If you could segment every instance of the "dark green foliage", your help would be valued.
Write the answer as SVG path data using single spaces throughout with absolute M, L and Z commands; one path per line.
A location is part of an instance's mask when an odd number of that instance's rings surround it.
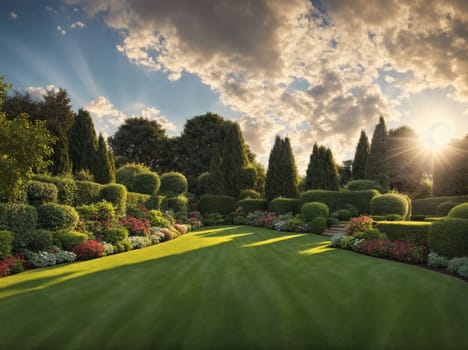
M 190 192 L 186 192 L 184 195 L 188 200 L 188 211 L 198 211 L 198 198 L 195 194 Z
M 32 205 L 41 205 L 45 203 L 53 202 L 57 202 L 58 193 L 58 189 L 54 184 L 50 183 L 35 181 L 31 181 L 27 183 L 26 188 L 28 203 Z
M 13 232 L 6 230 L 0 230 L 0 260 L 11 256 L 12 249 L 13 247 L 13 243 L 14 237 Z
M 377 228 L 382 232 L 386 234 L 388 239 L 393 240 L 410 240 L 419 243 L 427 245 L 428 244 L 429 232 L 432 223 L 426 222 L 409 222 L 411 221 L 396 222 L 381 221 L 376 224 L 376 228 Z
M 269 207 L 271 212 L 272 211 L 278 214 L 286 214 L 288 213 L 297 214 L 299 211 L 298 199 L 294 198 L 293 198 L 278 197 L 271 201 L 271 202 Z
M 70 174 L 72 171 L 72 164 L 71 160 L 69 156 L 69 142 L 66 130 L 55 130 L 49 127 L 49 130 L 56 136 L 56 141 L 53 146 L 53 152 L 50 158 L 51 162 L 48 168 L 49 172 L 54 175 L 59 175 Z
M 403 221 L 405 218 L 400 215 L 396 214 L 389 214 L 385 215 L 385 220 L 390 221 Z
M 57 187 L 58 191 L 58 203 L 66 205 L 73 205 L 77 191 L 77 187 L 74 180 L 68 178 L 52 177 L 51 182 Z
M 354 205 L 347 203 L 348 204 L 344 204 L 343 209 L 347 209 L 351 214 L 352 218 L 353 217 L 359 216 L 359 210 Z
M 450 211 L 453 207 L 457 206 L 458 203 L 456 202 L 444 202 L 440 204 L 439 204 L 436 209 L 436 215 L 441 216 L 447 216 Z
M 332 154 L 331 150 L 325 147 L 314 144 L 313 150 L 311 154 L 309 164 L 307 169 L 306 176 L 304 183 L 304 189 L 307 190 L 313 189 L 332 190 L 339 190 L 338 179 L 338 174 L 337 167 Z
M 369 157 L 370 149 L 368 138 L 364 130 L 361 130 L 360 138 L 357 145 L 352 167 L 352 178 L 357 179 L 355 180 L 362 179 L 366 179 L 367 162 Z
M 132 188 L 133 192 L 141 193 L 151 195 L 153 195 L 157 193 L 161 185 L 161 181 L 158 174 L 153 172 L 147 173 L 141 173 L 134 176 Z
M 200 196 L 204 194 L 207 194 L 209 190 L 210 177 L 210 173 L 209 172 L 205 172 L 201 174 L 200 174 L 197 179 L 197 194 Z
M 142 164 L 134 163 L 129 163 L 131 164 L 126 164 L 116 170 L 116 183 L 122 184 L 126 187 L 128 191 L 135 192 L 133 189 L 133 184 L 135 176 L 142 173 L 150 173 L 151 171 L 149 168 Z
M 207 215 L 211 213 L 219 213 L 225 215 L 229 214 L 236 209 L 236 200 L 233 196 L 219 195 L 205 195 L 200 198 L 199 203 L 199 209 L 202 215 Z
M 378 182 L 383 188 L 386 193 L 389 188 L 389 171 L 386 164 L 387 156 L 386 148 L 387 132 L 386 125 L 383 117 L 380 117 L 378 123 L 375 128 L 373 136 L 366 168 L 366 175 L 368 179 Z
M 210 168 L 208 182 L 206 190 L 208 194 L 218 195 L 222 195 L 226 193 L 225 184 L 223 170 L 223 160 L 221 154 L 216 148 L 213 152 L 213 155 L 210 164 Z
M 409 209 L 409 200 L 407 196 L 397 194 L 393 193 L 388 193 L 390 194 L 386 194 L 374 197 L 371 201 L 371 213 L 374 215 L 380 215 L 397 214 L 404 218 L 408 217 Z
M 209 226 L 224 225 L 225 223 L 223 215 L 220 214 L 215 212 L 216 213 L 210 213 L 203 217 L 202 220 L 204 226 Z
M 267 209 L 267 205 L 266 200 L 262 199 L 244 199 L 237 202 L 237 206 L 242 208 L 245 213 L 247 214 L 251 212 L 258 211 L 266 211 Z
M 304 204 L 301 209 L 301 213 L 302 217 L 305 222 L 309 222 L 313 219 L 317 217 L 323 217 L 325 218 L 329 216 L 329 209 L 327 205 L 323 203 L 319 202 L 310 202 Z
M 282 196 L 292 198 L 298 197 L 298 178 L 296 166 L 289 139 L 287 137 L 283 140 L 278 136 L 277 136 L 273 147 L 270 153 L 265 186 L 265 193 L 267 202 L 271 202 L 274 198 Z
M 77 212 L 73 207 L 69 206 L 62 205 L 50 203 L 37 207 L 38 221 L 39 227 L 48 230 L 73 230 L 76 226 L 78 222 L 79 216 Z
M 433 216 L 437 215 L 437 206 L 442 203 L 447 202 L 452 202 L 459 203 L 468 202 L 468 196 L 445 196 L 443 197 L 433 197 L 421 199 L 416 199 L 412 201 L 412 210 L 413 214 L 420 215 Z
M 127 162 L 133 162 L 145 164 L 148 167 L 157 172 L 164 172 L 167 167 L 169 152 L 168 142 L 169 142 L 164 130 L 158 122 L 153 120 L 149 120 L 144 118 L 128 118 L 118 129 L 116 133 L 108 139 L 109 144 L 116 156 L 124 157 Z
M 106 143 L 102 134 L 99 134 L 96 157 L 96 162 L 94 166 L 94 177 L 95 181 L 99 183 L 104 184 L 115 182 L 115 168 L 113 164 L 113 158 L 110 153 Z
M 453 140 L 445 147 L 441 156 L 437 157 L 434 162 L 433 179 L 434 179 L 433 192 L 434 196 L 447 196 L 464 195 L 468 194 L 468 135 L 466 135 L 464 139 Z
M 29 205 L 9 203 L 9 204 L 4 203 L 0 203 L 0 229 L 12 231 L 16 234 L 17 233 L 23 233 L 28 232 L 35 229 L 37 225 L 37 212 L 35 207 Z
M 432 196 L 432 194 L 433 182 L 428 179 L 424 179 L 419 182 L 419 183 L 417 187 L 413 193 L 412 196 L 413 199 L 423 199 Z
M 331 216 L 327 218 L 327 227 L 331 227 L 332 226 L 337 225 L 341 222 L 340 221 L 338 218 L 334 217 L 331 217 Z
M 245 216 L 237 215 L 239 216 L 234 216 L 232 222 L 235 225 L 245 225 L 247 222 L 247 220 Z
M 257 170 L 255 166 L 251 165 L 248 166 L 243 168 L 242 167 L 240 177 L 241 175 L 241 188 L 243 189 L 247 189 L 254 188 L 257 182 Z
M 339 184 L 340 187 L 344 187 L 352 178 L 352 160 L 344 160 L 342 166 L 338 166 Z
M 188 199 L 184 195 L 180 195 L 178 196 L 170 197 L 166 197 L 162 200 L 161 207 L 162 210 L 167 210 L 171 211 L 175 213 L 183 212 L 187 212 L 188 206 Z
M 353 213 L 353 217 L 362 214 L 370 214 L 370 203 L 373 197 L 377 196 L 379 194 L 376 190 L 358 191 L 348 191 L 344 192 L 316 190 L 310 190 L 303 193 L 300 198 L 300 203 L 301 207 L 304 203 L 311 202 L 321 202 L 326 204 L 332 212 L 350 205 L 354 206 L 358 213 Z
M 94 175 L 88 170 L 81 170 L 74 174 L 74 179 L 77 181 L 85 181 L 94 182 Z
M 87 241 L 88 237 L 86 234 L 77 231 L 69 230 L 61 230 L 52 232 L 53 241 L 54 245 L 55 245 L 65 250 L 70 250 L 74 247 L 78 245 L 82 244 Z
M 176 172 L 169 172 L 161 175 L 161 183 L 160 192 L 167 196 L 177 196 L 187 192 L 188 187 L 188 183 L 186 177 L 182 173 Z
M 448 258 L 468 256 L 468 219 L 452 218 L 446 218 L 432 223 L 429 232 L 429 240 L 428 244 L 431 251 Z
M 311 233 L 320 234 L 326 230 L 327 226 L 327 219 L 324 217 L 315 217 L 310 221 L 309 226 L 309 230 Z
M 334 217 L 340 220 L 341 221 L 348 221 L 351 219 L 352 215 L 350 211 L 346 209 L 339 209 L 339 210 L 332 212 L 330 216 Z
M 375 181 L 371 180 L 353 180 L 348 183 L 346 187 L 350 191 L 355 191 L 370 190 L 374 189 L 380 192 L 380 193 L 384 193 L 384 190 L 380 184 Z
M 449 211 L 448 216 L 448 217 L 453 218 L 457 218 L 468 219 L 468 202 L 457 205 Z
M 29 237 L 30 235 L 28 244 L 26 248 L 29 250 L 36 252 L 41 251 L 48 251 L 52 247 L 53 241 L 53 237 L 52 232 L 47 230 L 40 229 L 36 230 L 30 232 Z
M 77 173 L 82 170 L 87 170 L 94 174 L 94 168 L 97 161 L 97 138 L 92 119 L 88 111 L 80 109 L 75 117 L 72 125 L 69 131 L 69 152 L 73 167 L 73 172 Z
M 377 222 L 378 221 L 387 221 L 386 216 L 382 215 L 373 215 L 372 217 L 373 221 Z
M 426 215 L 419 215 L 415 214 L 417 215 L 412 215 L 411 217 L 411 221 L 425 221 Z
M 124 228 L 111 228 L 104 230 L 102 233 L 102 240 L 108 243 L 114 244 L 127 238 L 128 238 L 128 231 Z
M 104 200 L 112 204 L 118 213 L 124 214 L 126 209 L 127 195 L 127 190 L 125 186 L 118 184 L 109 184 L 101 186 L 100 197 L 99 195 L 100 200 Z
M 240 191 L 240 199 L 257 199 L 261 198 L 261 197 L 260 193 L 252 189 L 245 189 Z
M 146 208 L 149 209 L 159 210 L 160 209 L 163 198 L 163 196 L 156 195 L 152 195 L 146 203 Z
M 76 192 L 75 201 L 74 205 L 77 206 L 96 203 L 100 200 L 100 194 L 102 185 L 94 182 L 86 181 L 76 181 Z
M 148 209 L 148 202 L 150 201 L 151 197 L 150 195 L 132 192 L 127 192 L 126 208 L 136 208 L 139 206 L 144 207 Z

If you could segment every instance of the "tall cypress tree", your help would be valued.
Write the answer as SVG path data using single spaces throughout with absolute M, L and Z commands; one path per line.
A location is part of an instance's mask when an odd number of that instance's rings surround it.
M 313 189 L 332 190 L 338 190 L 339 188 L 338 174 L 337 167 L 332 154 L 331 150 L 325 147 L 314 144 L 313 150 L 311 154 L 306 176 L 304 187 L 305 190 Z
M 339 191 L 339 180 L 337 166 L 334 160 L 333 155 L 331 149 L 327 148 L 326 147 L 324 155 L 324 171 L 323 169 L 324 174 L 325 184 L 324 189 L 328 190 Z
M 315 182 L 313 181 L 317 181 L 317 179 L 319 175 L 319 171 L 318 171 L 320 166 L 319 161 L 320 161 L 318 153 L 318 148 L 319 150 L 317 143 L 315 143 L 313 147 L 312 153 L 311 153 L 308 166 L 306 173 L 306 177 L 304 181 L 304 190 L 308 190 L 317 188 Z
M 222 178 L 224 182 L 224 187 L 226 194 L 230 195 L 237 198 L 238 197 L 242 186 L 241 179 L 241 170 L 248 164 L 247 155 L 244 145 L 244 142 L 240 128 L 237 123 L 233 123 L 227 127 L 225 139 L 223 144 L 222 157 Z
M 210 165 L 209 178 L 207 189 L 208 194 L 218 195 L 222 195 L 226 194 L 225 183 L 223 176 L 223 160 L 220 153 L 218 148 L 214 147 L 213 150 L 213 155 L 211 159 Z
M 109 151 L 102 134 L 99 134 L 97 152 L 95 165 L 94 170 L 94 178 L 96 182 L 104 184 L 115 182 L 115 173 L 111 163 L 111 157 Z
M 91 117 L 88 111 L 81 109 L 78 112 L 70 129 L 69 136 L 69 152 L 73 165 L 73 172 L 77 173 L 82 170 L 87 170 L 94 173 L 96 160 L 97 146 L 97 140 L 93 122 Z
M 361 130 L 360 138 L 357 145 L 352 167 L 352 175 L 353 179 L 366 179 L 366 171 L 367 163 L 369 156 L 370 148 L 368 138 L 364 130 Z
M 265 195 L 267 202 L 269 202 L 282 194 L 282 178 L 281 157 L 283 145 L 283 142 L 279 136 L 276 136 L 274 145 L 270 153 L 269 158 L 268 167 L 266 176 L 265 191 Z
M 389 188 L 389 174 L 388 169 L 386 165 L 386 146 L 387 130 L 384 118 L 380 116 L 379 122 L 376 126 L 374 132 L 371 143 L 369 156 L 366 169 L 367 178 L 375 181 L 379 183 L 387 192 Z
M 290 140 L 287 136 L 284 141 L 282 152 L 283 163 L 284 161 L 282 177 L 283 175 L 283 191 L 282 195 L 288 197 L 293 198 L 297 197 L 299 193 L 298 186 L 298 181 L 299 183 L 297 168 L 295 161 L 294 155 L 291 147 Z

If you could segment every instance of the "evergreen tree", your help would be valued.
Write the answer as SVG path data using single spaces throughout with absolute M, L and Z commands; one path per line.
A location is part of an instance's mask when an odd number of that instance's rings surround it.
M 115 182 L 115 171 L 112 165 L 111 160 L 111 156 L 103 136 L 102 134 L 99 134 L 97 152 L 96 161 L 94 169 L 94 178 L 96 182 L 104 184 Z
M 284 143 L 282 151 L 283 165 L 283 171 L 282 175 L 283 179 L 283 193 L 280 195 L 291 198 L 296 198 L 299 193 L 298 187 L 299 183 L 299 179 L 296 165 L 294 156 L 290 142 L 290 140 L 287 136 L 284 140 Z
M 95 131 L 92 119 L 88 111 L 80 109 L 76 116 L 73 124 L 70 129 L 69 136 L 69 152 L 73 167 L 73 171 L 75 174 L 83 170 L 87 170 L 94 174 L 96 160 L 97 146 L 96 132 Z
M 324 174 L 325 184 L 324 189 L 328 190 L 339 191 L 339 183 L 337 166 L 336 166 L 331 149 L 326 148 L 324 156 Z
M 306 175 L 304 186 L 304 190 L 314 189 L 331 190 L 339 190 L 338 179 L 338 172 L 336 164 L 334 161 L 331 150 L 323 146 L 319 146 L 315 144 L 311 155 Z
M 352 179 L 366 179 L 366 171 L 367 163 L 369 156 L 370 148 L 368 138 L 364 130 L 362 130 L 360 136 L 356 149 L 355 155 L 352 166 Z
M 320 176 L 319 168 L 321 167 L 319 155 L 319 147 L 315 142 L 312 152 L 310 156 L 308 167 L 306 171 L 306 175 L 303 186 L 305 191 L 317 188 L 317 184 L 321 181 L 317 178 Z
M 379 117 L 379 122 L 376 126 L 374 132 L 371 143 L 369 157 L 367 162 L 366 173 L 368 179 L 373 180 L 379 183 L 384 188 L 387 192 L 389 188 L 389 174 L 388 169 L 386 163 L 387 159 L 386 152 L 386 147 L 387 131 L 385 122 L 383 117 Z
M 65 130 L 56 130 L 55 132 L 49 128 L 51 134 L 55 134 L 56 138 L 56 141 L 53 145 L 53 152 L 50 158 L 51 162 L 48 168 L 49 172 L 53 175 L 57 175 L 70 174 L 72 170 L 72 164 L 69 155 L 69 148 L 68 137 Z
M 215 147 L 213 150 L 213 155 L 210 164 L 209 179 L 206 191 L 209 194 L 218 195 L 222 195 L 226 194 L 225 183 L 223 176 L 223 161 L 219 150 Z
M 339 181 L 339 186 L 344 187 L 352 178 L 352 168 L 353 160 L 345 160 L 344 162 L 343 160 L 343 165 L 338 167 Z

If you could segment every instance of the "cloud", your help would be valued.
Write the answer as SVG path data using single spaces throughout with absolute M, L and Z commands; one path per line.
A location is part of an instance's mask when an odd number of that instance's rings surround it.
M 73 29 L 76 28 L 82 28 L 86 27 L 86 24 L 80 21 L 77 21 L 73 23 L 69 26 Z
M 404 115 L 398 108 L 414 94 L 433 87 L 452 88 L 452 98 L 468 102 L 468 2 L 461 0 L 411 2 L 396 0 L 353 1 L 323 0 L 320 7 L 316 7 L 308 0 L 203 0 L 199 1 L 177 0 L 156 2 L 121 0 L 66 0 L 71 4 L 78 4 L 89 16 L 102 15 L 107 25 L 123 33 L 122 40 L 115 48 L 131 62 L 147 69 L 165 72 L 170 80 L 178 80 L 184 72 L 195 75 L 219 95 L 220 102 L 242 115 L 239 121 L 246 140 L 261 157 L 266 158 L 276 134 L 290 135 L 300 167 L 304 171 L 313 143 L 318 142 L 331 146 L 337 159 L 342 160 L 349 156 L 349 149 L 354 150 L 360 129 L 365 128 L 370 135 L 380 115 L 397 122 L 405 122 Z M 306 91 L 290 88 L 295 79 L 301 79 L 308 87 Z M 382 87 L 383 82 L 392 88 L 392 95 L 385 94 Z
M 46 96 L 49 91 L 51 91 L 55 93 L 59 93 L 59 88 L 52 84 L 45 87 L 35 86 L 31 86 L 26 88 L 26 91 L 33 97 L 39 100 L 43 100 L 43 97 Z
M 174 124 L 164 116 L 162 115 L 161 114 L 160 110 L 154 107 L 145 107 L 145 108 L 141 110 L 139 114 L 133 117 L 140 116 L 150 120 L 154 120 L 158 122 L 166 131 L 167 132 L 173 132 L 177 130 L 177 128 L 175 124 Z
M 102 96 L 99 96 L 93 100 L 88 103 L 84 108 L 94 115 L 97 119 L 105 119 L 107 123 L 108 123 L 114 126 L 117 126 L 123 123 L 127 117 L 126 115 L 116 108 L 114 106 L 109 100 Z
M 18 16 L 15 12 L 10 12 L 10 18 L 13 18 L 11 19 L 15 20 L 19 17 Z
M 65 35 L 66 33 L 66 32 L 61 26 L 57 26 L 57 30 L 59 31 L 61 35 Z

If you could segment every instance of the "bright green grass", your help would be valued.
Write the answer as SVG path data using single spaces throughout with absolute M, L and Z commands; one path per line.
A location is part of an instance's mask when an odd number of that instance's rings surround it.
M 260 228 L 244 227 L 207 228 L 172 241 L 141 250 L 85 262 L 30 271 L 0 280 L 0 349 L 77 349 L 222 348 L 245 349 L 251 348 L 312 349 L 336 348 L 377 349 L 468 349 L 468 284 L 455 278 L 412 266 L 373 258 L 346 251 L 327 248 L 329 242 L 322 237 L 308 234 L 286 234 Z

